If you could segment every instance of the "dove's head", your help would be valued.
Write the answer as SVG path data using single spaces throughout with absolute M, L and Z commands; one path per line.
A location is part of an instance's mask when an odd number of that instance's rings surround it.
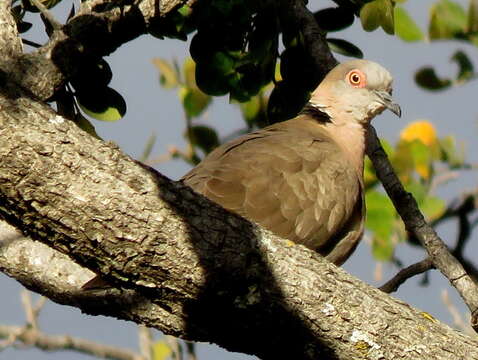
M 312 94 L 310 104 L 318 108 L 329 115 L 332 122 L 354 122 L 364 125 L 368 124 L 373 117 L 379 114 L 386 109 L 390 110 L 398 116 L 401 117 L 401 110 L 399 105 L 393 102 L 392 96 L 392 77 L 390 73 L 380 65 L 374 62 L 365 60 L 353 60 L 338 65 L 330 71 Z

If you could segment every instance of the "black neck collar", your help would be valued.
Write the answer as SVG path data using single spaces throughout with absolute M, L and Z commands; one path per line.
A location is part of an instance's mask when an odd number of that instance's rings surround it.
M 319 107 L 313 105 L 312 103 L 308 102 L 303 108 L 299 114 L 300 115 L 307 115 L 311 117 L 315 120 L 320 123 L 330 123 L 332 122 L 330 116 L 319 108 Z

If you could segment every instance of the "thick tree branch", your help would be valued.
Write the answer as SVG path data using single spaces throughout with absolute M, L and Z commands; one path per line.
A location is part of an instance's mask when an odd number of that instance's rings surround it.
M 13 85 L 5 83 L 0 101 L 0 214 L 25 233 L 67 254 L 83 265 L 89 267 L 120 288 L 94 294 L 80 290 L 78 279 L 35 272 L 42 266 L 41 272 L 47 273 L 57 255 L 48 256 L 26 246 L 24 240 L 12 239 L 0 248 L 0 265 L 5 272 L 9 263 L 16 261 L 17 272 L 7 271 L 31 288 L 62 303 L 68 303 L 84 310 L 135 321 L 187 339 L 214 342 L 230 350 L 254 354 L 264 359 L 283 358 L 305 359 L 402 358 L 417 353 L 423 358 L 449 359 L 451 353 L 454 358 L 478 356 L 478 342 L 455 332 L 444 325 L 422 316 L 420 312 L 359 281 L 304 247 L 293 245 L 253 226 L 245 220 L 228 212 L 184 187 L 138 164 L 120 152 L 116 147 L 93 138 L 40 103 L 33 101 Z M 17 257 L 12 251 L 19 246 Z
M 302 246 L 295 246 L 255 227 L 245 220 L 227 212 L 184 187 L 136 163 L 113 146 L 92 138 L 17 87 L 18 82 L 44 100 L 53 91 L 51 84 L 61 84 L 64 75 L 57 70 L 45 85 L 28 84 L 28 73 L 12 82 L 2 78 L 0 100 L 0 215 L 25 233 L 67 254 L 81 264 L 94 270 L 119 288 L 96 294 L 84 293 L 67 278 L 59 277 L 54 288 L 54 280 L 35 274 L 41 264 L 30 260 L 37 256 L 23 247 L 15 257 L 8 259 L 5 253 L 29 240 L 15 239 L 0 247 L 0 267 L 40 293 L 88 311 L 133 320 L 188 339 L 215 342 L 231 350 L 254 354 L 266 359 L 286 358 L 305 359 L 405 358 L 410 356 L 439 359 L 478 357 L 477 342 L 456 332 L 381 292 L 362 283 Z M 57 33 L 50 43 L 58 42 L 43 59 L 57 59 L 58 44 L 74 45 L 65 36 L 81 42 L 74 30 L 73 18 L 66 33 Z M 105 14 L 115 14 L 121 18 L 139 8 L 108 9 Z M 108 52 L 118 43 L 99 40 L 85 47 L 96 51 L 95 46 L 109 44 Z M 103 28 L 102 16 L 81 18 Z M 7 266 L 16 260 L 15 272 Z M 306 16 L 301 24 L 306 24 L 310 17 Z M 144 28 L 144 15 L 139 27 Z M 69 70 L 59 66 L 66 75 Z M 153 2 L 142 1 L 139 6 Z
M 308 10 L 303 0 L 282 0 L 279 7 L 279 11 L 283 25 L 289 28 L 299 29 L 304 39 L 304 44 L 317 72 L 317 78 L 321 81 L 325 76 L 338 62 L 333 56 L 328 46 L 326 39 L 326 33 L 321 30 L 314 17 L 313 13 Z
M 2 1 L 0 7 L 0 19 L 6 19 L 1 23 L 10 24 L 10 27 L 0 27 L 0 43 L 2 50 L 2 61 L 0 61 L 0 70 L 10 74 L 15 82 L 38 98 L 44 100 L 50 99 L 61 86 L 80 69 L 85 60 L 93 58 L 98 59 L 109 54 L 121 45 L 139 36 L 162 26 L 168 14 L 173 11 L 179 6 L 187 3 L 191 5 L 197 0 L 170 0 L 166 1 L 148 0 L 124 1 L 104 0 L 100 1 L 88 1 L 83 3 L 79 12 L 60 30 L 55 30 L 48 43 L 31 53 L 21 53 L 21 42 L 16 31 L 16 27 L 9 12 L 10 1 Z
M 2 58 L 7 59 L 11 59 L 15 57 L 22 52 L 22 45 L 21 40 L 18 36 L 17 28 L 13 17 L 10 13 L 10 1 L 1 1 L 0 4 L 0 49 L 2 49 Z

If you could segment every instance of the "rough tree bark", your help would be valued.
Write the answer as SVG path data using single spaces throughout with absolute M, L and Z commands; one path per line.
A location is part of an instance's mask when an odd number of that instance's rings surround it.
M 46 99 L 20 79 L 15 62 L 19 57 L 18 40 L 6 26 L 1 29 L 0 42 L 8 51 L 2 54 L 0 85 L 0 215 L 28 237 L 13 233 L 2 237 L 0 244 L 0 270 L 17 279 L 28 287 L 60 303 L 76 306 L 88 313 L 103 314 L 146 324 L 171 334 L 192 340 L 214 342 L 230 350 L 253 354 L 265 359 L 287 358 L 296 359 L 478 359 L 478 341 L 459 333 L 419 311 L 361 282 L 309 250 L 281 239 L 228 212 L 180 184 L 170 180 L 124 155 L 116 146 L 93 138 L 38 99 Z M 90 293 L 79 288 L 91 274 L 82 267 L 92 269 L 118 288 Z M 3 3 L 0 7 L 3 24 L 13 24 Z

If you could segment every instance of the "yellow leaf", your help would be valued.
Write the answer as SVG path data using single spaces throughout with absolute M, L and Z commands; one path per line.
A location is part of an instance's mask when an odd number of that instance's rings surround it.
M 419 175 L 423 178 L 425 179 L 429 179 L 430 175 L 430 167 L 422 164 L 418 165 L 416 165 L 416 170 Z
M 165 360 L 172 355 L 172 351 L 171 348 L 166 342 L 162 341 L 157 341 L 157 342 L 153 344 L 153 359 L 156 360 Z
M 167 61 L 161 58 L 157 57 L 152 59 L 152 62 L 160 72 L 160 82 L 162 86 L 168 89 L 177 87 L 179 83 L 178 76 L 177 72 L 173 64 L 171 64 Z
M 424 121 L 417 121 L 410 124 L 404 129 L 402 131 L 400 135 L 400 139 L 406 141 L 420 140 L 424 145 L 430 146 L 436 144 L 437 142 L 436 130 L 431 122 L 423 120 Z

